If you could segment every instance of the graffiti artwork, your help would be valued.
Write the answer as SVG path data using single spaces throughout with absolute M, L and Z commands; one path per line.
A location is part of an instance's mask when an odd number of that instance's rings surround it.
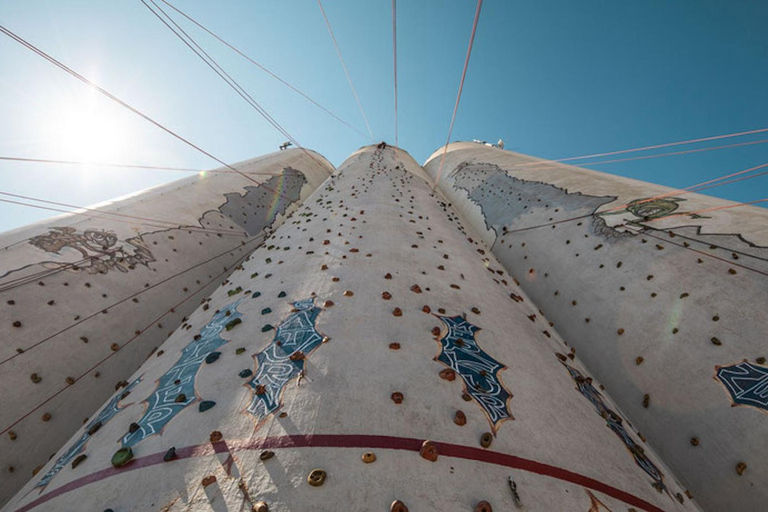
M 465 385 L 466 393 L 479 403 L 486 414 L 495 434 L 501 422 L 513 418 L 508 408 L 508 402 L 512 396 L 499 379 L 498 373 L 507 367 L 494 359 L 481 349 L 475 339 L 475 333 L 481 329 L 470 323 L 461 316 L 447 317 L 436 315 L 447 327 L 448 331 L 439 341 L 441 349 L 435 360 L 444 364 L 456 372 L 462 379 Z
M 601 216 L 618 215 L 627 212 L 644 221 L 659 219 L 673 214 L 678 215 L 686 215 L 693 219 L 709 218 L 693 213 L 677 212 L 680 206 L 680 202 L 686 201 L 686 199 L 674 197 L 666 198 L 648 198 L 636 199 L 630 202 L 621 210 L 596 214 Z
M 313 298 L 293 302 L 294 311 L 278 326 L 273 340 L 268 347 L 254 356 L 258 364 L 258 368 L 254 376 L 246 384 L 256 392 L 247 410 L 261 421 L 281 407 L 280 398 L 286 385 L 289 381 L 302 375 L 304 368 L 304 359 L 323 342 L 324 336 L 316 330 L 315 323 L 321 309 L 314 304 Z
M 644 453 L 644 449 L 631 438 L 624 427 L 622 418 L 605 404 L 601 394 L 581 372 L 565 363 L 561 363 L 566 367 L 577 386 L 577 390 L 590 401 L 600 416 L 606 421 L 606 425 L 619 437 L 633 457 L 637 465 L 653 479 L 652 486 L 660 492 L 666 490 L 661 471 L 656 467 Z
M 46 252 L 60 254 L 67 249 L 77 251 L 82 255 L 82 259 L 74 263 L 67 263 L 45 262 L 46 267 L 57 268 L 61 267 L 73 272 L 85 271 L 90 274 L 104 274 L 113 269 L 125 273 L 139 265 L 146 266 L 155 260 L 151 252 L 144 242 L 140 237 L 127 240 L 121 244 L 114 232 L 97 229 L 88 229 L 81 233 L 71 227 L 54 227 L 46 234 L 33 237 L 28 240 L 30 244 Z M 128 244 L 133 249 L 128 249 Z
M 137 378 L 123 389 L 118 392 L 94 419 L 85 426 L 85 430 L 78 440 L 61 455 L 54 465 L 42 478 L 35 486 L 37 488 L 45 488 L 60 471 L 84 450 L 86 443 L 95 432 L 109 421 L 119 412 L 125 408 L 119 405 L 120 401 L 139 383 L 141 379 Z
M 757 408 L 763 412 L 768 412 L 768 367 L 753 364 L 745 360 L 741 362 L 727 366 L 717 366 L 715 377 L 725 388 L 731 397 L 733 406 L 744 405 Z
M 227 324 L 242 316 L 236 309 L 243 298 L 219 310 L 201 330 L 198 336 L 183 349 L 179 359 L 158 381 L 157 387 L 153 394 L 145 400 L 148 405 L 142 417 L 137 423 L 139 428 L 125 435 L 122 439 L 123 447 L 131 447 L 148 437 L 157 434 L 178 414 L 189 405 L 198 400 L 195 389 L 195 383 L 198 372 L 204 360 L 218 348 L 228 342 L 219 336 Z

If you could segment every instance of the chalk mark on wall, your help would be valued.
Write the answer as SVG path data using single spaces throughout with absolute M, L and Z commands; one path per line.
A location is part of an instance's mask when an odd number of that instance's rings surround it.
M 122 439 L 123 446 L 131 447 L 148 437 L 157 434 L 178 414 L 189 405 L 199 400 L 196 394 L 195 385 L 196 378 L 202 364 L 208 355 L 228 341 L 219 336 L 226 324 L 242 316 L 237 307 L 243 299 L 239 299 L 218 311 L 213 317 L 201 330 L 198 338 L 187 344 L 176 363 L 158 379 L 156 390 L 145 400 L 147 407 L 142 417 L 138 422 L 139 428 L 133 432 L 127 433 Z
M 140 382 L 141 378 L 137 378 L 117 393 L 101 411 L 97 416 L 84 427 L 84 431 L 77 441 L 72 445 L 59 457 L 54 465 L 42 478 L 35 486 L 35 488 L 41 488 L 41 492 L 53 479 L 58 473 L 78 455 L 82 452 L 91 436 L 90 432 L 94 429 L 101 428 L 126 406 L 120 407 L 120 401 L 127 397 L 127 394 Z
M 475 333 L 481 329 L 460 316 L 451 317 L 436 315 L 447 326 L 448 331 L 439 341 L 441 347 L 440 352 L 435 359 L 455 371 L 463 380 L 466 393 L 478 402 L 485 413 L 495 434 L 503 420 L 514 419 L 508 408 L 508 403 L 513 395 L 505 388 L 498 375 L 506 366 L 497 361 L 480 348 L 475 338 Z
M 304 374 L 304 359 L 323 342 L 324 336 L 316 330 L 315 322 L 322 308 L 315 306 L 313 297 L 293 302 L 294 310 L 277 328 L 273 341 L 262 351 L 253 356 L 259 365 L 255 375 L 245 384 L 254 390 L 255 394 L 246 410 L 257 418 L 259 423 L 281 407 L 281 397 L 287 382 Z
M 746 360 L 726 366 L 716 366 L 715 379 L 722 384 L 729 395 L 733 406 L 743 405 L 756 408 L 762 412 L 768 413 L 768 367 L 753 364 Z

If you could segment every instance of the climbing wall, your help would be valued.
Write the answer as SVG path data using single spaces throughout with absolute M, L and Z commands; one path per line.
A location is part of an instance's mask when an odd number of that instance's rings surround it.
M 540 311 L 446 202 L 432 192 L 427 175 L 405 152 L 388 147 L 366 147 L 356 152 L 263 243 L 112 396 L 8 505 L 7 510 L 224 510 L 291 511 L 388 510 L 397 512 L 447 510 L 529 510 L 622 511 L 698 510 L 665 467 Z
M 0 390 L 0 504 L 4 503 L 33 476 L 40 477 L 39 470 L 103 402 L 109 398 L 141 364 L 235 268 L 306 197 L 333 171 L 333 167 L 318 155 L 291 150 L 236 164 L 245 177 L 226 170 L 207 172 L 87 210 L 81 215 L 65 215 L 0 235 Z
M 469 143 L 454 143 L 448 147 L 439 187 L 543 312 L 599 380 L 705 510 L 763 511 L 768 497 L 768 460 L 764 439 L 768 423 L 768 349 L 764 333 L 768 318 L 768 210 L 698 195 Z M 442 148 L 427 161 L 425 168 L 433 178 L 439 173 Z

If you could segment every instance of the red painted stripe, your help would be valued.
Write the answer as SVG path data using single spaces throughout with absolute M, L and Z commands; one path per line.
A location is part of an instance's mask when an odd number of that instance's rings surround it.
M 224 441 L 184 447 L 176 450 L 177 460 L 235 451 L 271 448 L 296 448 L 311 447 L 385 449 L 419 451 L 424 440 L 420 439 L 371 435 L 294 435 L 242 440 Z M 451 457 L 488 463 L 539 474 L 585 487 L 604 494 L 632 506 L 651 512 L 663 512 L 663 510 L 636 496 L 594 479 L 565 469 L 512 455 L 476 448 L 447 443 L 436 442 L 440 457 Z M 110 467 L 90 474 L 68 483 L 40 497 L 17 510 L 17 512 L 26 512 L 54 498 L 92 483 L 120 474 L 163 463 L 164 451 L 138 458 L 122 468 Z

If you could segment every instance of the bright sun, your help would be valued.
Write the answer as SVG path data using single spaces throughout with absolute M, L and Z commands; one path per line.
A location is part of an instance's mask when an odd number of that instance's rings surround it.
M 119 122 L 106 111 L 109 109 L 100 109 L 93 105 L 65 105 L 48 122 L 50 147 L 54 158 L 93 162 L 112 162 L 121 160 L 129 145 L 128 135 Z

